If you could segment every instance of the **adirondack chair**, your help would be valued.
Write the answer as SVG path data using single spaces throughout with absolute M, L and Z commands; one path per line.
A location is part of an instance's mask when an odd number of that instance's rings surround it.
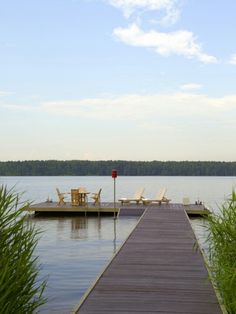
M 136 202 L 136 204 L 139 204 L 141 201 L 143 197 L 143 194 L 145 189 L 143 188 L 139 188 L 135 193 L 133 197 L 134 198 L 120 198 L 119 200 L 121 203 L 122 206 L 124 203 Z
M 93 205 L 99 205 L 100 207 L 101 201 L 101 192 L 102 190 L 101 187 L 97 193 L 92 193 L 91 199 L 92 198 L 94 200 Z
M 58 197 L 58 201 L 57 205 L 65 205 L 65 200 L 64 202 L 65 194 L 66 194 L 68 193 L 64 193 L 60 192 L 60 191 L 57 187 L 56 190 Z
M 167 190 L 165 189 L 167 188 L 162 188 L 153 199 L 143 198 L 142 201 L 144 205 L 150 204 L 153 203 L 159 203 L 160 206 L 162 202 L 164 202 L 168 204 L 171 200 L 166 198 L 165 195 Z

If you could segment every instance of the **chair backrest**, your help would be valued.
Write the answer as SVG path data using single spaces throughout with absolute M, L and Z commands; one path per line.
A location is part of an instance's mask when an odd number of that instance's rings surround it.
M 58 204 L 60 205 L 65 204 L 64 199 L 64 194 L 60 192 L 60 191 L 57 187 L 56 189 L 59 201 Z
M 99 204 L 101 201 L 101 197 L 100 197 L 102 189 L 101 187 L 98 192 L 93 194 L 95 195 L 91 197 L 94 199 L 94 204 Z
M 158 193 L 156 196 L 155 200 L 162 200 L 164 197 L 166 193 L 167 189 L 166 188 L 162 188 Z
M 145 189 L 144 188 L 140 188 L 135 192 L 134 196 L 135 197 L 133 198 L 138 200 L 142 198 L 143 194 Z

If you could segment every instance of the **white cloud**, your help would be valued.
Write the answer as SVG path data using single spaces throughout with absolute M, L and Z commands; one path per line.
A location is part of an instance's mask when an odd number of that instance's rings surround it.
M 46 101 L 37 105 L 2 104 L 1 107 L 16 112 L 23 111 L 40 112 L 45 112 L 57 115 L 61 115 L 96 120 L 110 120 L 112 116 L 114 121 L 126 120 L 131 121 L 147 122 L 148 123 L 156 119 L 161 119 L 165 116 L 168 120 L 171 116 L 174 119 L 180 116 L 186 118 L 194 116 L 197 117 L 213 117 L 213 115 L 219 115 L 236 110 L 236 95 L 228 95 L 221 97 L 211 97 L 203 94 L 191 92 L 190 88 L 185 92 L 180 92 L 168 94 L 131 94 L 120 96 L 103 96 L 99 98 L 89 98 L 74 100 Z M 186 86 L 195 85 L 199 84 L 186 84 Z
M 202 85 L 201 84 L 191 83 L 187 83 L 189 84 L 184 84 L 180 86 L 180 89 L 185 91 L 189 91 L 198 90 L 202 88 Z
M 142 31 L 138 25 L 139 23 L 143 23 L 142 19 L 145 19 L 145 15 L 141 13 L 148 11 L 158 11 L 158 17 L 153 19 L 153 18 L 148 21 L 151 24 L 160 24 L 163 26 L 176 23 L 180 16 L 180 10 L 184 2 L 181 0 L 104 0 L 113 6 L 121 10 L 126 18 L 128 19 L 132 16 L 136 17 L 136 23 L 130 25 L 126 28 L 118 27 L 113 30 L 113 34 L 123 42 L 129 45 L 140 47 L 152 48 L 157 53 L 162 56 L 181 55 L 190 58 L 194 58 L 206 64 L 209 63 L 217 63 L 218 61 L 216 57 L 205 53 L 202 50 L 201 44 L 198 43 L 192 32 L 184 30 L 180 30 L 175 32 L 169 33 L 159 32 L 155 30 L 145 31 L 147 32 Z M 160 17 L 160 13 L 164 13 L 164 17 Z
M 180 1 L 178 0 L 107 0 L 110 4 L 119 9 L 121 9 L 125 17 L 128 18 L 133 14 L 138 14 L 141 10 L 148 11 L 164 11 L 165 14 L 162 20 L 162 24 L 173 24 L 178 20 L 180 13 L 179 7 L 180 5 Z
M 231 64 L 236 65 L 236 54 L 233 54 L 231 57 L 230 61 L 228 62 Z
M 209 97 L 209 96 L 201 94 L 185 93 L 177 93 L 173 94 L 165 94 L 143 95 L 133 94 L 135 95 L 126 95 L 118 97 L 110 97 L 87 99 L 68 101 L 56 101 L 46 102 L 42 104 L 42 109 L 53 114 L 60 114 L 68 116 L 93 119 L 98 120 L 110 120 L 112 116 L 115 121 L 125 120 L 130 121 L 136 121 L 140 123 L 147 122 L 149 126 L 158 121 L 160 123 L 175 121 L 174 124 L 179 118 L 190 119 L 186 121 L 189 121 L 193 118 L 207 118 L 212 119 L 213 116 L 221 120 L 225 123 L 223 113 L 236 109 L 236 95 L 230 95 L 218 98 Z
M 194 58 L 204 63 L 217 63 L 216 57 L 207 54 L 202 51 L 201 45 L 197 43 L 194 37 L 192 32 L 186 31 L 185 30 L 168 33 L 164 33 L 153 30 L 146 32 L 142 31 L 137 24 L 132 24 L 127 28 L 121 28 L 121 27 L 114 29 L 113 33 L 118 39 L 127 44 L 132 46 L 139 47 L 143 47 L 152 49 L 158 54 L 166 57 L 172 55 L 176 55 L 183 56 L 189 58 Z

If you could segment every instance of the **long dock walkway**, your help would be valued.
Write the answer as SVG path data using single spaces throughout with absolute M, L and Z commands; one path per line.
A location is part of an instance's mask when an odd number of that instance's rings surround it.
M 142 314 L 173 314 L 177 313 L 194 314 L 223 314 L 211 282 L 208 278 L 208 273 L 201 252 L 194 248 L 195 237 L 184 208 L 176 208 L 170 204 L 158 206 L 150 205 L 125 243 L 93 287 L 74 312 L 80 314 L 106 313 L 113 314 Z

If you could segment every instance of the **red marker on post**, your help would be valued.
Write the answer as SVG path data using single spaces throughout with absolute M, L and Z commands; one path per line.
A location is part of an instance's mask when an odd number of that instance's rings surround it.
M 114 169 L 112 171 L 112 178 L 115 179 L 117 178 L 117 171 L 118 170 Z

